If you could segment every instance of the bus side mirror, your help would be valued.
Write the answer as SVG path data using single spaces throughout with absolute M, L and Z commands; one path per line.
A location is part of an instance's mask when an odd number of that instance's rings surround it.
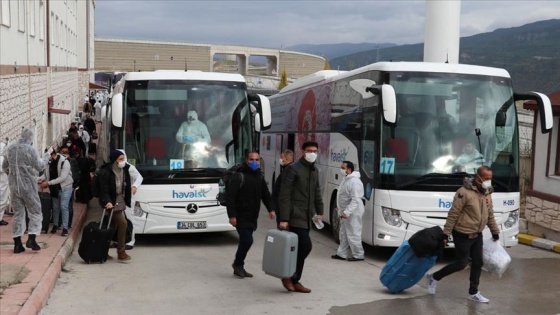
M 255 130 L 256 132 L 260 132 L 261 131 L 261 127 L 260 120 L 261 122 L 260 115 L 261 114 L 257 113 L 255 115 L 255 124 L 254 122 Z
M 537 103 L 539 110 L 538 115 L 539 113 L 540 119 L 541 131 L 543 134 L 551 131 L 553 127 L 553 119 L 552 106 L 549 98 L 545 95 L 541 93 L 537 92 L 529 92 L 524 94 L 518 93 L 514 93 L 514 101 L 525 100 L 533 100 Z
M 123 110 L 123 97 L 122 93 L 118 93 L 114 95 L 113 96 L 111 102 L 111 119 L 112 125 L 116 128 L 122 128 L 123 126 L 123 117 L 124 119 Z
M 271 110 L 270 103 L 269 99 L 265 96 L 258 94 L 249 94 L 249 100 L 250 104 L 256 108 L 257 112 L 254 119 L 259 121 L 259 129 L 265 130 L 270 128 L 271 124 Z M 255 123 L 255 128 L 257 128 L 257 123 Z
M 390 85 L 384 84 L 380 86 L 378 85 L 371 86 L 366 88 L 366 91 L 371 93 L 377 95 L 381 94 L 383 109 L 383 116 L 385 121 L 390 124 L 396 124 L 397 114 L 396 94 L 394 88 Z

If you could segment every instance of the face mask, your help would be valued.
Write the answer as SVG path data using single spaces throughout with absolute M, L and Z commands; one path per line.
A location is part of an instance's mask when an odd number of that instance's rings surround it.
M 66 143 L 67 147 L 71 147 L 72 143 L 73 142 L 68 142 Z
M 344 176 L 348 175 L 347 174 L 345 169 L 340 169 L 340 173 Z
M 317 153 L 305 153 L 305 159 L 310 163 L 314 163 L 317 157 Z
M 481 183 L 481 187 L 484 189 L 488 189 L 492 187 L 491 180 L 487 180 L 485 181 L 484 181 Z
M 283 160 L 281 159 L 279 159 L 279 162 L 281 166 L 284 166 L 285 164 Z
M 250 168 L 253 171 L 255 171 L 259 169 L 259 163 L 256 161 L 252 161 L 248 164 Z
M 120 168 L 124 168 L 126 164 L 126 163 L 125 161 L 122 161 L 118 162 L 118 167 Z

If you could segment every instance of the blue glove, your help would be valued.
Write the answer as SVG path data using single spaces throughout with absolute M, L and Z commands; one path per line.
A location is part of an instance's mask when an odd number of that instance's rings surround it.
M 194 138 L 190 136 L 183 136 L 183 142 L 188 143 L 192 143 L 194 142 Z

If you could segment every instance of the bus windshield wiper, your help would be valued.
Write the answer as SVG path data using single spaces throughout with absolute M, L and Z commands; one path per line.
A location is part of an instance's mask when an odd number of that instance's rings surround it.
M 509 192 L 511 192 L 512 191 L 511 186 L 505 183 L 494 178 L 492 178 L 492 183 L 495 184 L 499 184 L 497 185 L 505 189 Z

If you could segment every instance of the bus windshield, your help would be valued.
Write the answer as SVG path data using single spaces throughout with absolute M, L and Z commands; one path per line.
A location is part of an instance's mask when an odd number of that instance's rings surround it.
M 126 119 L 124 131 L 125 149 L 130 163 L 135 165 L 142 174 L 179 173 L 184 170 L 217 168 L 224 169 L 230 167 L 240 160 L 246 148 L 251 148 L 251 123 L 245 82 L 237 82 L 176 80 L 148 80 L 146 81 L 128 81 L 124 88 L 124 97 L 126 109 Z
M 444 184 L 445 178 L 462 180 L 465 174 L 474 174 L 479 166 L 488 165 L 493 169 L 495 186 L 498 191 L 518 191 L 518 151 L 517 120 L 510 78 L 459 74 L 412 72 L 390 73 L 389 80 L 396 93 L 398 119 L 395 126 L 384 125 L 382 131 L 380 171 L 385 183 L 389 183 L 396 189 L 430 189 L 426 187 Z

